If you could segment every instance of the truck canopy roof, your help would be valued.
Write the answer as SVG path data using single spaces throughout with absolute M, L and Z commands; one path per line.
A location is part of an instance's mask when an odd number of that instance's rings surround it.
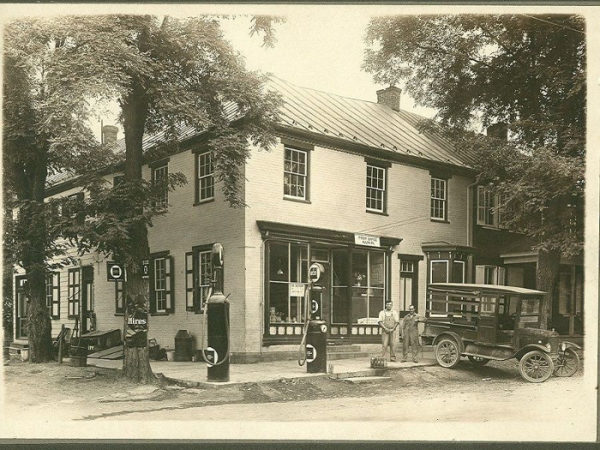
M 446 290 L 454 292 L 461 292 L 470 293 L 479 292 L 493 294 L 503 294 L 526 295 L 543 295 L 547 292 L 512 286 L 481 284 L 446 283 L 430 283 L 428 287 L 435 290 Z

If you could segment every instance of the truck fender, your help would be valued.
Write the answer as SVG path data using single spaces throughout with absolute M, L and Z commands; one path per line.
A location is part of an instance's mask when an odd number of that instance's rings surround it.
M 561 341 L 559 344 L 559 349 L 562 344 L 565 344 L 566 348 L 582 349 L 582 347 L 576 344 L 569 341 Z
M 435 346 L 442 339 L 446 337 L 452 338 L 454 340 L 458 343 L 460 353 L 462 354 L 464 351 L 465 347 L 461 337 L 457 334 L 453 332 L 449 331 L 442 333 L 435 337 L 435 338 L 431 344 Z
M 523 356 L 527 353 L 534 350 L 538 350 L 543 352 L 545 353 L 549 353 L 548 349 L 545 347 L 539 344 L 535 344 L 531 343 L 533 344 L 529 344 L 522 348 L 516 353 L 514 357 L 519 360 Z

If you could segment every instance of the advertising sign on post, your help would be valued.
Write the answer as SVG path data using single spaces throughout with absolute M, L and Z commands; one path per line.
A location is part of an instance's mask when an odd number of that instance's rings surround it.
M 112 282 L 125 281 L 125 272 L 124 265 L 120 263 L 109 261 L 107 264 L 107 281 Z

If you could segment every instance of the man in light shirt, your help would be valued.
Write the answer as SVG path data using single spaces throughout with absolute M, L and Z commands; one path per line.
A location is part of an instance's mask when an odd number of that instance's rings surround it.
M 387 301 L 385 305 L 385 309 L 379 313 L 379 319 L 378 323 L 382 330 L 382 358 L 386 357 L 387 350 L 388 346 L 390 350 L 390 361 L 395 361 L 396 359 L 394 351 L 394 338 L 393 340 L 394 333 L 399 323 L 398 313 L 392 310 L 392 301 Z

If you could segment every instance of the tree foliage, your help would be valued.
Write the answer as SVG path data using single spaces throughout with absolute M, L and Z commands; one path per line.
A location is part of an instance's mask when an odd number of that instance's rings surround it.
M 365 54 L 364 68 L 372 73 L 376 81 L 389 84 L 402 83 L 404 88 L 419 104 L 437 109 L 436 126 L 460 148 L 471 149 L 478 155 L 476 166 L 481 184 L 488 185 L 502 195 L 504 202 L 501 207 L 503 220 L 510 229 L 526 234 L 535 239 L 539 249 L 571 255 L 580 253 L 583 241 L 583 204 L 586 110 L 585 25 L 582 17 L 569 15 L 526 16 L 522 15 L 446 15 L 442 16 L 409 16 L 376 18 L 370 22 L 366 37 L 368 47 Z M 464 130 L 504 123 L 509 131 L 509 142 L 496 139 L 485 139 Z

